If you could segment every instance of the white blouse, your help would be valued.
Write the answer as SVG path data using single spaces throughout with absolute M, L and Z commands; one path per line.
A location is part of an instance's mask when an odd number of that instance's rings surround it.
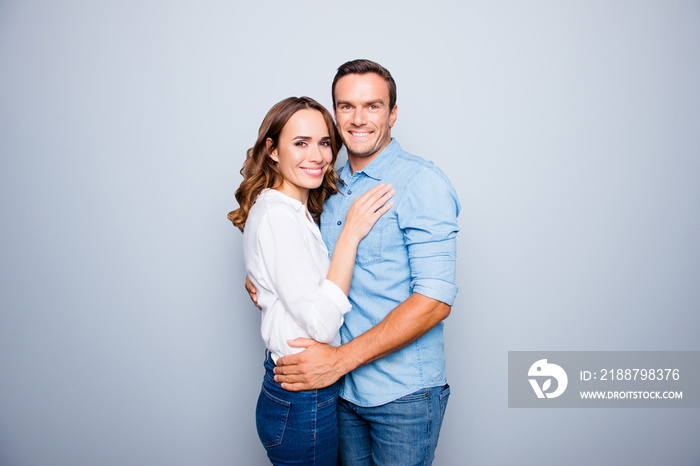
M 247 273 L 257 290 L 258 303 L 262 308 L 261 336 L 275 363 L 280 356 L 301 352 L 304 348 L 291 348 L 286 340 L 303 337 L 336 346 L 340 344 L 339 330 L 343 322 L 343 315 L 351 310 L 351 305 L 344 293 L 337 285 L 326 279 L 330 263 L 327 249 L 322 239 L 319 229 L 302 203 L 276 190 L 266 188 L 258 197 L 249 213 L 243 235 L 243 254 Z

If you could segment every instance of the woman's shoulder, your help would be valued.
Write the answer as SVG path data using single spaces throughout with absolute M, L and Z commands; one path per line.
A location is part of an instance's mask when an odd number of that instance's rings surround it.
M 262 212 L 266 212 L 272 210 L 278 210 L 294 212 L 296 210 L 295 206 L 290 203 L 288 197 L 277 191 L 269 188 L 262 191 L 252 206 L 251 213 L 254 209 Z
M 265 189 L 257 198 L 249 213 L 248 221 L 252 220 L 256 223 L 268 222 L 276 226 L 293 225 L 297 223 L 297 213 L 295 207 L 289 203 L 285 196 L 272 189 Z

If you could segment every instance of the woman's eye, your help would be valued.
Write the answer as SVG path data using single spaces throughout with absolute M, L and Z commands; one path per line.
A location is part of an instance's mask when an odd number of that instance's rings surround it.
M 330 145 L 330 141 L 321 141 L 320 145 L 321 144 L 323 146 L 329 147 Z
M 306 142 L 304 141 L 299 141 L 294 145 L 299 146 L 306 146 Z

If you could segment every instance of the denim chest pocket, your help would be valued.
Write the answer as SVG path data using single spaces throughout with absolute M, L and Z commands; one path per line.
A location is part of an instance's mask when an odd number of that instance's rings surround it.
M 383 260 L 386 252 L 386 248 L 388 244 L 396 243 L 397 239 L 393 238 L 392 232 L 398 231 L 396 218 L 390 212 L 386 212 L 375 224 L 370 232 L 359 244 L 357 252 L 356 261 L 357 265 L 365 266 L 374 264 Z
M 357 249 L 356 260 L 356 264 L 363 266 L 375 263 L 381 261 L 383 223 L 387 221 L 382 216 L 375 224 L 368 235 L 360 241 Z M 324 206 L 324 212 L 321 218 L 320 226 L 322 235 L 325 242 L 329 243 L 333 249 L 330 252 L 334 251 L 335 245 L 342 229 L 345 219 L 334 211 Z

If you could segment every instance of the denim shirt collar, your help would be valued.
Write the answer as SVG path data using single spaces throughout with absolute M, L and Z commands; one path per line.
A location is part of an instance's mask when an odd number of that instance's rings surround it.
M 354 173 L 363 173 L 367 176 L 376 180 L 381 181 L 384 172 L 392 163 L 396 157 L 402 150 L 398 142 L 392 137 L 389 145 L 385 148 L 365 167 Z M 347 179 L 354 175 L 352 172 L 349 161 L 347 161 L 340 174 L 342 179 L 346 180 Z

